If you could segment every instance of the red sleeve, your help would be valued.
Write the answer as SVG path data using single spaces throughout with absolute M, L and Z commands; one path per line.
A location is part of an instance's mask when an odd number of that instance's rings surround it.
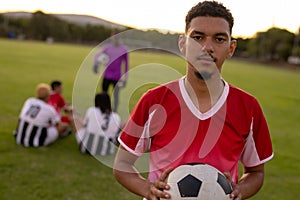
M 267 159 L 274 154 L 273 153 L 272 144 L 270 134 L 268 127 L 267 122 L 264 115 L 262 110 L 257 101 L 256 103 L 256 108 L 254 113 L 253 124 L 253 135 L 256 146 L 256 148 L 258 151 L 258 155 L 260 159 L 262 162 Z
M 267 123 L 262 110 L 258 102 L 256 100 L 254 103 L 253 111 L 253 115 L 251 127 L 249 135 L 246 142 L 244 151 L 242 155 L 241 160 L 244 164 L 244 165 L 249 167 L 256 166 L 260 164 L 264 163 L 271 159 L 273 156 L 273 152 L 271 139 Z
M 125 127 L 118 140 L 123 147 L 130 152 L 136 155 L 140 155 L 146 150 L 149 143 L 149 137 L 146 136 L 148 132 L 147 131 L 147 122 L 149 118 L 150 105 L 148 99 L 149 93 L 145 93 L 141 98 L 132 112 L 130 117 Z

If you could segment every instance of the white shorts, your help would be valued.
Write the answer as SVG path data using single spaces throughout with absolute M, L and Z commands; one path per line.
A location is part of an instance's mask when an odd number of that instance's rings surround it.
M 58 130 L 54 127 L 51 127 L 47 128 L 47 136 L 44 142 L 44 146 L 46 146 L 54 142 L 59 136 Z

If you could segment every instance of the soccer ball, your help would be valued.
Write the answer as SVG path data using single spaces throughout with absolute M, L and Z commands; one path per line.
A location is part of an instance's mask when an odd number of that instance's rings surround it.
M 171 195 L 171 200 L 230 200 L 229 194 L 232 192 L 232 188 L 229 182 L 225 176 L 219 171 L 215 168 L 209 165 L 205 164 L 196 164 L 192 165 L 182 165 L 174 169 L 169 175 L 166 182 L 170 185 L 170 190 L 166 191 Z
M 98 64 L 106 66 L 109 62 L 109 56 L 107 54 L 103 53 L 101 54 L 100 54 L 97 60 Z

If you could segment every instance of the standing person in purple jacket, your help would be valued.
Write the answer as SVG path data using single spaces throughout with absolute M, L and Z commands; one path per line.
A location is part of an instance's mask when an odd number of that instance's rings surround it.
M 117 112 L 118 105 L 119 101 L 119 89 L 126 86 L 128 68 L 129 64 L 128 54 L 128 50 L 127 46 L 122 44 L 118 35 L 113 35 L 111 38 L 111 43 L 104 45 L 100 52 L 95 55 L 94 60 L 94 72 L 98 74 L 98 67 L 101 63 L 105 66 L 105 70 L 103 74 L 102 91 L 107 92 L 110 85 L 112 84 L 114 89 L 113 92 L 113 102 L 114 100 L 113 112 Z

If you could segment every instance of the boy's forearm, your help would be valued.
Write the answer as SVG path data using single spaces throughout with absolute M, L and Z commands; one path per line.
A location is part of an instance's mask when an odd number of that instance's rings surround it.
M 238 186 L 240 190 L 242 195 L 242 199 L 246 199 L 249 198 L 257 193 L 261 188 L 263 184 L 264 180 L 264 171 L 262 170 L 258 170 L 260 171 L 253 171 L 245 172 L 243 176 L 241 178 L 238 184 Z
M 119 183 L 122 185 L 131 192 L 142 197 L 147 197 L 150 185 L 150 182 L 148 181 L 139 174 L 140 173 L 134 172 L 127 172 L 121 171 L 114 169 L 114 175 Z

